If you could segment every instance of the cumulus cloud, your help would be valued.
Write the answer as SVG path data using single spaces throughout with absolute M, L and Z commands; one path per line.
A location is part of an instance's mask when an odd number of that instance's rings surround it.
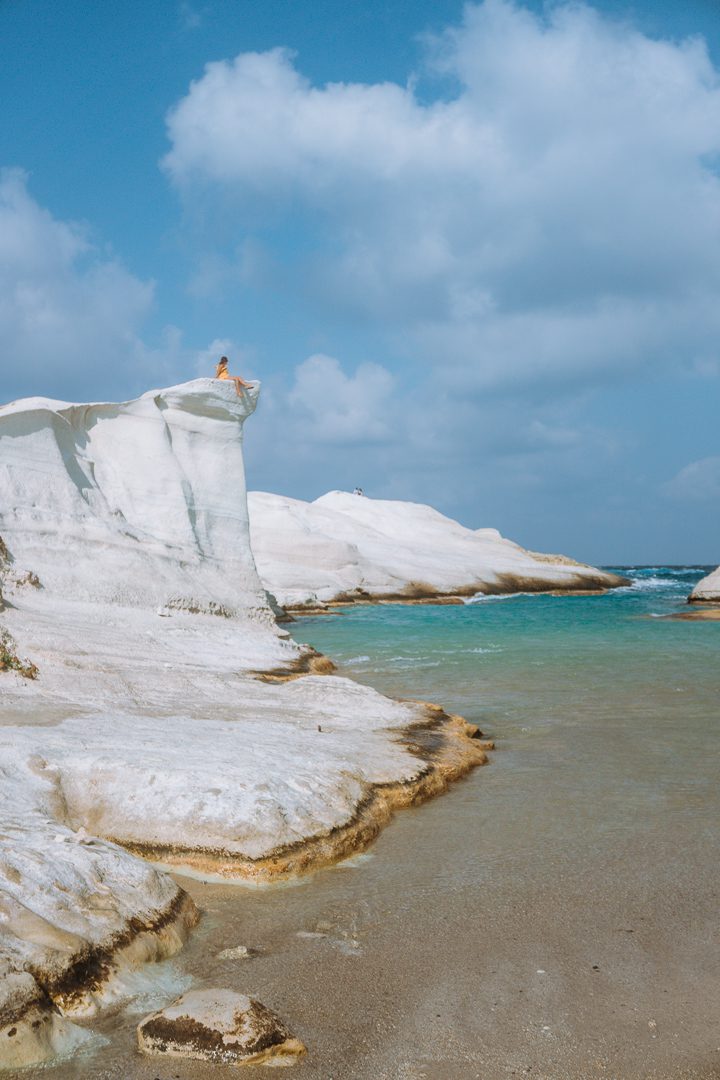
M 691 463 L 680 470 L 665 486 L 665 493 L 677 499 L 699 502 L 720 502 L 720 456 L 712 456 Z
M 171 146 L 163 167 L 189 199 L 205 189 L 224 194 L 234 207 L 238 244 L 249 222 L 271 229 L 292 215 L 298 233 L 305 212 L 306 244 L 297 275 L 327 309 L 357 312 L 383 326 L 411 355 L 464 391 L 511 385 L 609 380 L 630 371 L 682 365 L 714 374 L 720 325 L 720 186 L 713 164 L 720 149 L 720 82 L 702 41 L 656 41 L 581 4 L 553 6 L 541 17 L 508 0 L 487 0 L 466 8 L 463 23 L 429 42 L 426 75 L 445 80 L 433 101 L 417 93 L 417 82 L 315 86 L 302 75 L 296 56 L 282 48 L 211 63 L 167 117 Z
M 273 374 L 263 383 L 259 422 L 254 423 L 246 445 L 250 486 L 312 498 L 329 488 L 351 488 L 360 482 L 372 496 L 430 501 L 451 512 L 464 514 L 478 525 L 494 522 L 488 498 L 496 508 L 512 489 L 514 505 L 520 492 L 554 490 L 565 500 L 618 465 L 619 440 L 596 424 L 584 422 L 579 429 L 569 425 L 583 405 L 578 399 L 532 404 L 520 397 L 476 403 L 451 397 L 439 379 L 409 391 L 380 364 L 365 363 L 351 369 L 329 355 L 315 354 L 295 367 L 290 381 Z
M 396 396 L 396 380 L 383 366 L 370 361 L 346 368 L 336 358 L 317 352 L 292 368 L 290 376 L 270 372 L 263 378 L 259 413 L 245 444 L 248 487 L 313 498 L 331 488 L 350 489 L 365 483 L 372 487 L 374 495 L 390 494 L 389 469 L 402 467 L 402 462 L 413 455 L 406 427 L 414 413 L 407 401 L 401 411 Z
M 374 363 L 365 363 L 358 366 L 354 374 L 346 375 L 336 358 L 316 353 L 296 368 L 294 384 L 287 397 L 287 405 L 307 435 L 315 442 L 341 444 L 384 442 L 389 439 L 393 430 L 389 401 L 394 382 L 393 376 L 383 367 Z
M 4 398 L 30 394 L 86 397 L 126 384 L 129 378 L 146 382 L 171 370 L 180 350 L 179 332 L 169 326 L 160 345 L 151 350 L 138 334 L 153 305 L 154 284 L 137 279 L 115 259 L 97 252 L 83 226 L 58 220 L 36 202 L 28 191 L 26 175 L 19 170 L 0 171 L 0 375 Z

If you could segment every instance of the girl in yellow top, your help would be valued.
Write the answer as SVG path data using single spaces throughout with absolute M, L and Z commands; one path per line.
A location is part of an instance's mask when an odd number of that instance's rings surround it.
M 227 370 L 228 364 L 228 358 L 223 355 L 217 365 L 215 378 L 225 380 L 229 380 L 235 382 L 236 391 L 238 396 L 242 396 L 242 388 L 248 388 L 252 385 L 241 378 L 237 376 L 231 376 Z

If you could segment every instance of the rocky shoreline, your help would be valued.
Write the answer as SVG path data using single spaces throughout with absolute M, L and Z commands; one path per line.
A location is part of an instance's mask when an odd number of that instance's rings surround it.
M 485 760 L 488 747 L 474 727 L 428 703 L 399 702 L 335 674 L 333 662 L 291 639 L 278 625 L 257 575 L 249 545 L 242 462 L 242 424 L 254 406 L 256 391 L 237 399 L 234 388 L 201 379 L 120 405 L 77 406 L 37 399 L 0 408 L 0 504 L 2 629 L 10 661 L 2 672 L 0 890 L 0 1067 L 39 1065 L 82 1046 L 92 1036 L 73 1020 L 88 1019 L 133 995 L 131 972 L 180 950 L 199 915 L 193 903 L 163 867 L 237 880 L 274 881 L 329 865 L 367 847 L 399 808 L 429 799 Z M 238 480 L 235 490 L 227 484 L 228 468 Z

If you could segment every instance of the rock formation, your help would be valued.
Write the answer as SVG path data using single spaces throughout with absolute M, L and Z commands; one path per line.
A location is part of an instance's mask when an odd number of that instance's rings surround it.
M 146 1017 L 138 1027 L 138 1044 L 141 1052 L 155 1056 L 180 1057 L 226 1065 L 274 1063 L 286 1064 L 305 1053 L 305 1046 L 290 1033 L 285 1025 L 274 1012 L 255 1000 L 229 990 L 211 989 L 186 993 L 166 1008 Z
M 719 567 L 701 580 L 692 591 L 689 598 L 689 602 L 709 602 L 720 603 L 720 567 Z
M 220 875 L 270 879 L 334 861 L 369 843 L 397 807 L 436 793 L 486 757 L 470 726 L 432 706 L 394 702 L 345 678 L 301 673 L 323 669 L 312 649 L 296 644 L 275 622 L 250 551 L 242 456 L 242 424 L 255 405 L 256 389 L 238 399 L 233 385 L 203 378 L 122 404 L 71 405 L 37 398 L 0 407 L 0 515 L 6 604 L 0 622 L 18 657 L 35 667 L 36 679 L 12 667 L 0 673 L 0 1064 L 16 1068 L 69 1050 L 87 1036 L 72 1021 L 128 994 L 127 968 L 178 950 L 197 916 L 192 903 L 171 877 L 137 856 Z
M 310 503 L 261 492 L 248 493 L 251 541 L 260 578 L 281 605 L 288 609 L 321 608 L 331 603 L 388 600 L 416 601 L 466 597 L 478 593 L 558 591 L 600 591 L 626 584 L 626 580 L 562 556 L 542 555 L 528 551 L 501 536 L 495 529 L 470 530 L 426 505 L 404 502 L 375 500 L 335 490 Z

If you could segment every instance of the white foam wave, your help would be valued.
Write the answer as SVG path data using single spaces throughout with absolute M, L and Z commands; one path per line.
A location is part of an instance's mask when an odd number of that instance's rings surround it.
M 352 657 L 345 662 L 349 664 L 356 663 L 364 663 L 369 661 L 370 657 L 367 655 L 362 655 L 358 656 Z
M 403 656 L 388 658 L 387 663 L 391 663 L 406 667 L 415 667 L 419 666 L 428 667 L 434 667 L 439 666 L 444 662 L 437 660 L 433 660 L 428 657 L 418 656 L 420 657 L 412 657 Z
M 483 602 L 512 600 L 520 597 L 537 596 L 537 593 L 523 592 L 517 592 L 506 594 L 488 594 L 478 593 L 464 600 L 464 604 L 474 604 Z
M 653 575 L 650 576 L 634 578 L 629 586 L 624 586 L 613 590 L 613 595 L 663 590 L 668 591 L 680 591 L 685 592 L 688 588 L 687 583 L 674 581 L 670 578 L 664 578 Z

